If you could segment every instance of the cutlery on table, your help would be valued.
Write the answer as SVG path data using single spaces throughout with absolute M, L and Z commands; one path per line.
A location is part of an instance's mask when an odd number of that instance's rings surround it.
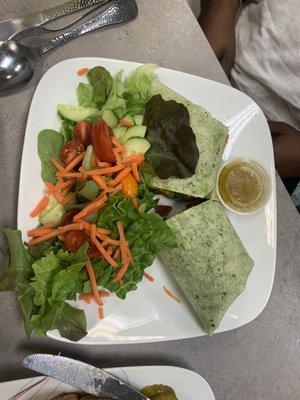
M 21 32 L 26 31 L 32 27 L 38 26 L 54 20 L 61 17 L 83 9 L 95 5 L 100 5 L 105 3 L 110 0 L 72 0 L 65 3 L 52 8 L 47 10 L 17 18 L 4 20 L 0 21 L 0 40 L 4 40 L 11 39 L 17 34 Z
M 138 11 L 135 0 L 116 0 L 106 9 L 98 15 L 88 21 L 45 42 L 41 46 L 33 47 L 28 47 L 11 40 L 0 42 L 0 96 L 4 95 L 23 88 L 33 77 L 35 64 L 42 55 L 73 39 L 90 32 L 96 29 L 130 21 L 137 17 Z
M 36 354 L 28 356 L 23 360 L 22 365 L 25 367 L 33 370 L 75 387 L 88 393 L 102 398 L 105 396 L 111 399 L 128 400 L 150 400 L 124 382 L 103 370 L 82 362 L 61 356 L 55 356 L 48 354 Z

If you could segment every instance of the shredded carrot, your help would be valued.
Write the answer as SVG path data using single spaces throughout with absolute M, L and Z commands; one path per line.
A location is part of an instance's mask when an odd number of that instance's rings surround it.
M 93 293 L 88 293 L 90 294 L 80 294 L 78 298 L 83 301 L 84 301 L 89 304 L 90 302 L 95 300 Z M 98 292 L 100 297 L 110 297 L 110 293 L 106 291 L 102 290 L 101 290 L 99 291 Z
M 87 272 L 90 280 L 93 294 L 95 300 L 98 305 L 102 307 L 103 303 L 99 295 L 97 284 L 95 276 L 93 267 L 90 261 L 88 261 L 86 265 Z
M 104 206 L 105 202 L 106 202 L 107 198 L 106 196 L 102 196 L 100 199 L 93 202 L 86 206 L 84 209 L 74 216 L 73 221 L 77 221 L 83 218 L 92 213 L 103 206 Z
M 99 228 L 97 227 L 96 235 L 105 235 L 105 236 L 110 234 L 111 233 L 110 230 L 102 228 Z M 86 229 L 90 232 L 92 228 L 92 224 L 91 224 L 86 221 L 80 221 L 83 225 L 85 229 Z
M 92 223 L 90 232 L 91 234 L 91 238 L 92 242 L 95 242 L 96 240 L 96 232 L 97 228 L 95 224 L 93 224 Z
M 116 177 L 116 178 L 109 182 L 109 186 L 115 186 L 122 181 L 122 179 L 126 176 L 131 172 L 131 168 L 127 167 L 128 168 L 125 168 L 120 172 L 118 174 Z
M 27 236 L 30 237 L 37 237 L 42 236 L 47 233 L 49 233 L 53 231 L 51 228 L 35 228 L 37 229 L 33 229 L 27 232 Z
M 69 172 L 83 160 L 85 153 L 86 152 L 83 152 L 77 156 L 67 165 L 65 169 Z
M 37 205 L 31 212 L 29 215 L 33 218 L 39 215 L 45 208 L 48 204 L 49 203 L 49 199 L 46 195 Z
M 62 172 L 66 172 L 64 167 L 57 159 L 53 157 L 52 159 L 51 157 L 51 161 L 54 166 L 58 169 L 58 171 Z
M 43 225 L 37 229 L 49 228 L 53 228 L 54 226 L 54 224 L 50 222 L 51 223 L 48 223 L 44 225 Z
M 104 246 L 110 244 L 114 245 L 115 246 L 119 246 L 120 244 L 121 243 L 117 240 L 112 239 L 108 237 L 107 236 L 107 240 L 106 238 L 105 241 L 101 244 Z
M 111 139 L 114 146 L 115 146 L 115 150 L 119 151 L 117 152 L 122 152 L 126 151 L 126 147 L 120 144 L 115 137 L 111 137 L 113 138 Z
M 57 178 L 61 177 L 68 178 L 82 178 L 83 174 L 80 172 L 68 172 L 60 171 L 62 172 L 58 172 L 56 175 Z
M 102 307 L 99 307 L 98 310 L 98 315 L 100 319 L 103 319 L 104 317 L 104 311 Z
M 64 196 L 60 193 L 52 183 L 46 182 L 45 183 L 46 188 L 47 186 L 48 192 L 49 192 L 55 196 L 58 201 L 59 202 L 63 204 L 65 200 Z
M 122 261 L 124 264 L 127 260 L 128 262 L 128 258 L 126 250 L 127 245 L 126 244 L 126 239 L 125 237 L 123 225 L 121 221 L 117 221 L 117 226 L 119 234 L 120 247 L 121 251 Z
M 110 257 L 114 251 L 114 247 L 110 245 L 106 250 L 107 253 Z
M 140 182 L 140 177 L 137 164 L 136 162 L 132 162 L 132 171 L 135 178 L 138 183 Z
M 110 293 L 109 292 L 104 290 L 100 290 L 99 293 L 100 297 L 110 297 Z
M 148 273 L 144 272 L 144 278 L 145 278 L 151 282 L 155 281 L 154 280 L 154 278 L 150 275 Z
M 133 257 L 132 257 L 130 249 L 128 245 L 128 242 L 125 243 L 127 243 L 126 250 L 127 255 L 130 263 L 133 263 Z
M 53 229 L 52 232 L 47 233 L 42 236 L 33 239 L 29 241 L 29 245 L 32 246 L 37 244 L 55 237 L 58 236 L 58 229 Z
M 83 76 L 87 74 L 89 72 L 89 68 L 88 67 L 84 67 L 82 68 L 77 71 L 77 75 L 79 76 Z
M 96 175 L 92 175 L 92 178 L 98 185 L 103 191 L 107 191 L 108 189 L 108 188 L 105 182 L 100 176 Z
M 136 198 L 132 198 L 131 202 L 132 202 L 133 207 L 137 209 L 139 208 L 139 200 Z
M 112 164 L 107 162 L 103 162 L 97 159 L 96 159 L 97 161 L 96 162 L 99 167 L 99 168 L 106 167 L 112 167 Z
M 117 172 L 125 168 L 124 167 L 123 165 L 115 165 L 117 166 L 110 167 L 106 167 L 98 169 L 94 169 L 89 171 L 87 171 L 87 175 L 102 175 L 111 174 L 115 172 Z
M 177 302 L 180 303 L 181 303 L 181 300 L 170 290 L 164 286 L 163 285 L 163 289 L 167 295 Z
M 142 154 L 137 154 L 135 155 L 129 156 L 125 158 L 122 159 L 121 162 L 123 164 L 135 162 L 137 163 L 137 165 L 141 164 L 144 160 L 144 155 Z
M 73 230 L 83 230 L 84 228 L 84 224 L 82 223 L 72 223 L 74 224 L 70 224 L 63 226 L 59 227 L 58 230 L 59 235 L 66 233 Z
M 107 252 L 98 240 L 97 239 L 92 243 L 94 243 L 102 255 L 112 267 L 117 267 L 117 263 L 116 262 Z
M 129 121 L 123 118 L 119 119 L 119 124 L 123 126 L 130 127 L 134 125 L 134 122 L 133 121 Z
M 74 182 L 70 180 L 66 180 L 68 181 L 64 181 L 59 183 L 54 187 L 58 190 L 63 190 L 70 189 L 74 184 Z
M 113 281 L 116 282 L 121 281 L 127 270 L 129 265 L 129 261 L 128 261 L 124 263 L 123 263 L 121 267 L 115 276 L 114 275 Z
M 91 300 L 91 294 L 80 294 L 78 298 L 79 300 L 83 301 L 88 304 L 90 304 Z
M 113 259 L 116 260 L 119 258 L 120 254 L 120 247 L 118 247 L 115 252 L 113 256 Z

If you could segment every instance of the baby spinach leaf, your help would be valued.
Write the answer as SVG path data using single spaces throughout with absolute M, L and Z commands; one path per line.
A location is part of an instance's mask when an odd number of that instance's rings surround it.
M 60 152 L 62 147 L 64 143 L 64 137 L 59 133 L 53 130 L 47 129 L 41 131 L 38 136 L 38 154 L 41 161 L 41 176 L 43 180 L 52 183 L 56 183 L 56 179 L 55 175 L 57 170 L 52 163 L 51 160 L 53 157 L 59 160 L 60 158 Z
M 61 124 L 60 130 L 59 132 L 64 138 L 65 142 L 73 139 L 73 135 L 75 123 L 72 121 L 65 119 L 64 119 Z
M 111 74 L 103 67 L 98 66 L 89 70 L 87 77 L 91 86 L 93 87 L 94 95 L 94 100 L 97 107 L 100 108 L 103 106 L 110 94 L 112 87 L 113 80 Z
M 196 143 L 195 135 L 189 124 L 190 119 L 187 108 L 183 105 L 173 100 L 165 101 L 161 95 L 154 95 L 146 105 L 144 119 L 144 123 L 147 127 L 146 139 L 150 142 L 151 146 L 145 155 L 145 160 L 153 169 L 158 178 L 165 179 L 172 177 L 187 178 L 195 174 L 195 170 L 197 166 L 199 157 L 199 150 Z

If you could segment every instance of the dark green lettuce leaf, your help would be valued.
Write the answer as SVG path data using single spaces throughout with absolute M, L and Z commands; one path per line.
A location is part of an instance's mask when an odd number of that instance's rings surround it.
M 100 108 L 103 106 L 110 94 L 112 87 L 113 80 L 111 74 L 103 67 L 98 66 L 89 70 L 87 77 L 91 86 L 93 87 L 94 97 L 94 101 L 98 108 Z
M 165 101 L 160 94 L 152 96 L 146 105 L 143 125 L 147 126 L 146 138 L 150 142 L 151 146 L 145 155 L 145 160 L 153 169 L 158 178 L 165 179 L 172 177 L 187 178 L 195 174 L 195 170 L 199 159 L 199 150 L 196 143 L 195 135 L 190 125 L 190 118 L 187 108 L 183 105 L 173 100 Z

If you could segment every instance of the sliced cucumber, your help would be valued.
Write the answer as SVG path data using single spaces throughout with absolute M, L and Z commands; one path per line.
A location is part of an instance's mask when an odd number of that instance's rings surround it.
M 58 113 L 64 117 L 65 118 L 71 121 L 78 122 L 82 121 L 90 117 L 96 113 L 98 113 L 98 109 L 90 108 L 74 105 L 59 104 L 57 110 L 58 108 Z
M 58 227 L 61 222 L 62 218 L 64 214 L 64 206 L 60 203 L 57 200 L 53 195 L 49 195 L 49 202 L 48 204 L 42 212 L 39 217 L 39 220 L 42 225 L 45 225 L 50 223 L 54 225 L 56 227 L 57 225 Z
M 121 126 L 121 125 L 113 129 L 114 136 L 118 139 L 117 140 L 121 142 L 124 136 L 127 129 L 125 126 Z
M 142 125 L 143 123 L 144 116 L 142 115 L 137 115 L 133 116 L 133 119 L 136 125 Z
M 110 128 L 115 128 L 118 124 L 118 119 L 114 113 L 114 112 L 108 109 L 105 109 L 102 114 L 102 118 Z
M 93 150 L 93 146 L 91 145 L 89 145 L 86 150 L 86 152 L 83 159 L 82 166 L 87 172 L 93 168 L 92 163 L 94 153 Z
M 129 127 L 134 126 L 135 124 L 135 123 L 131 115 L 130 114 L 126 114 L 124 117 L 119 120 L 119 123 L 124 126 Z
M 125 142 L 131 138 L 135 137 L 139 137 L 144 138 L 145 136 L 147 127 L 145 126 L 137 126 L 138 125 L 128 128 L 124 136 L 123 141 Z
M 96 182 L 92 181 L 87 181 L 84 186 L 78 193 L 80 195 L 86 199 L 88 200 L 92 200 L 97 197 L 97 196 L 99 193 L 99 187 Z
M 127 147 L 127 151 L 126 155 L 128 156 L 136 154 L 146 153 L 149 149 L 151 146 L 149 142 L 145 139 L 140 137 L 135 137 L 131 138 L 123 144 Z

